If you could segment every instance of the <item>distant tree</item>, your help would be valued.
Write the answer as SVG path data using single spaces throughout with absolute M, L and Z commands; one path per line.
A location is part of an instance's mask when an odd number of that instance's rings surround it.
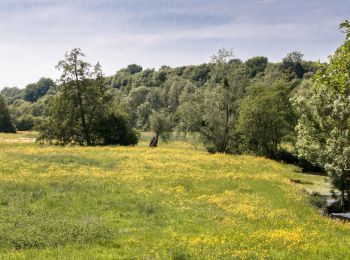
M 165 70 L 161 70 L 156 73 L 155 74 L 155 83 L 158 88 L 162 83 L 164 83 L 166 81 L 167 77 L 167 71 Z
M 4 87 L 0 92 L 0 96 L 1 94 L 4 98 L 7 104 L 12 104 L 15 100 L 20 99 L 21 99 L 23 94 L 22 95 L 23 90 L 16 87 Z
M 203 64 L 196 66 L 192 65 L 184 67 L 183 66 L 184 69 L 182 71 L 182 77 L 183 77 L 191 81 L 195 84 L 199 86 L 205 85 L 204 84 L 209 80 L 210 76 L 210 65 L 208 64 Z M 180 68 L 176 69 L 179 70 L 179 69 Z
M 164 141 L 169 141 L 172 130 L 172 126 L 171 123 L 169 119 L 169 114 L 164 111 L 160 111 L 162 112 L 154 112 L 151 117 L 150 124 L 151 131 L 153 131 L 155 135 L 152 139 L 150 143 L 150 147 L 157 147 L 158 143 L 159 137 Z
M 154 87 L 155 85 L 155 73 L 154 69 L 145 69 L 145 70 L 138 72 L 130 76 L 130 77 L 128 80 L 128 87 L 124 89 L 127 91 L 128 92 L 129 92 L 133 89 L 142 86 L 149 88 Z M 126 77 L 129 77 L 127 73 Z
M 16 99 L 9 107 L 9 109 L 12 115 L 13 115 L 16 117 L 18 117 L 22 115 L 32 115 L 34 104 L 30 102 L 26 101 L 25 101 L 22 99 Z
M 241 105 L 237 128 L 241 138 L 241 150 L 257 154 L 277 158 L 279 153 L 281 142 L 287 137 L 291 136 L 293 132 L 295 124 L 295 117 L 292 106 L 289 100 L 289 89 L 283 80 L 272 77 L 265 77 L 257 80 L 253 85 L 248 88 L 248 93 Z
M 142 71 L 144 69 L 139 65 L 135 64 L 131 64 L 129 65 L 128 65 L 126 70 L 131 74 L 134 74 Z
M 31 102 L 36 102 L 39 98 L 43 96 L 48 92 L 50 88 L 54 88 L 55 86 L 55 84 L 52 79 L 46 78 L 41 78 L 37 83 L 33 83 L 26 86 L 24 90 L 24 100 Z
M 284 58 L 283 59 L 281 66 L 282 70 L 286 73 L 290 75 L 290 77 L 295 77 L 300 79 L 304 77 L 303 76 L 305 72 L 305 70 L 302 64 L 303 62 L 303 54 L 295 51 L 290 53 Z
M 131 111 L 131 121 L 133 126 L 136 126 L 137 124 L 138 119 L 140 110 L 137 108 L 146 102 L 149 98 L 153 89 L 142 86 L 139 86 L 141 87 L 134 88 L 132 89 L 127 97 L 127 101 Z M 144 114 L 140 117 L 144 117 L 145 115 Z
M 180 76 L 182 76 L 186 68 L 186 66 L 182 66 L 174 68 L 175 75 Z
M 16 118 L 14 123 L 15 123 L 17 130 L 22 131 L 29 131 L 33 129 L 35 125 L 35 119 L 33 116 L 24 114 Z
M 204 89 L 194 89 L 196 90 L 186 92 L 181 95 L 180 100 L 180 104 L 177 111 L 178 115 L 180 119 L 177 125 L 177 130 L 181 132 L 199 132 L 203 131 L 202 138 L 205 140 L 204 136 L 205 134 L 204 130 L 206 126 L 203 118 L 205 106 L 204 99 L 205 95 L 204 93 Z
M 179 110 L 181 117 L 180 125 L 183 131 L 199 132 L 208 150 L 212 152 L 234 152 L 237 145 L 236 141 L 235 130 L 238 114 L 239 105 L 245 94 L 245 90 L 248 84 L 248 74 L 246 68 L 241 62 L 233 61 L 233 55 L 231 51 L 220 49 L 218 54 L 212 57 L 211 72 L 211 81 L 204 87 L 198 90 L 181 104 Z
M 139 87 L 132 89 L 129 94 L 127 98 L 131 107 L 134 108 L 138 107 L 140 105 L 146 101 L 151 92 L 151 89 L 143 86 L 139 86 Z
M 151 102 L 146 101 L 137 107 L 136 114 L 137 118 L 136 125 L 137 129 L 148 130 L 150 129 L 150 119 L 152 112 L 152 107 L 150 103 Z
M 250 78 L 254 78 L 259 72 L 263 72 L 265 69 L 268 63 L 268 59 L 266 57 L 258 56 L 256 57 L 255 57 L 248 59 L 245 63 L 248 69 L 249 76 Z
M 112 79 L 111 85 L 113 88 L 117 88 L 119 89 L 123 88 L 130 87 L 132 82 L 132 74 L 128 70 L 124 68 L 116 72 Z
M 163 88 L 164 90 L 164 96 L 163 105 L 166 106 L 168 112 L 172 114 L 176 112 L 178 108 L 180 100 L 180 97 L 184 89 L 191 88 L 195 88 L 195 86 L 191 81 L 177 76 L 173 76 L 166 81 Z
M 16 131 L 10 115 L 6 104 L 4 99 L 0 94 L 0 132 L 11 133 L 15 133 Z

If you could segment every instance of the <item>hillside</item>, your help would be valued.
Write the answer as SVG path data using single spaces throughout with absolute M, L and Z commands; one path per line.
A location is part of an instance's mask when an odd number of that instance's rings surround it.
M 289 179 L 302 175 L 295 172 L 295 168 L 266 159 L 252 156 L 212 155 L 185 142 L 173 142 L 154 149 L 147 148 L 145 141 L 135 147 L 62 147 L 40 146 L 30 142 L 34 134 L 0 134 L 0 182 L 0 253 L 4 258 L 49 259 L 95 259 L 138 258 L 211 259 L 239 257 L 252 258 L 322 258 L 343 259 L 347 257 L 350 240 L 350 226 L 321 216 L 318 211 L 309 205 L 305 196 Z

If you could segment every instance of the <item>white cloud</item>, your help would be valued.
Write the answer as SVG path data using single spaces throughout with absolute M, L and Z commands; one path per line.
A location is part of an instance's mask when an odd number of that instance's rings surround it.
M 202 0 L 159 1 L 122 0 L 116 1 L 70 0 L 53 1 L 45 0 L 1 0 L 0 5 L 0 87 L 17 85 L 21 87 L 44 76 L 57 77 L 57 72 L 54 67 L 58 60 L 62 58 L 65 52 L 74 47 L 82 48 L 91 62 L 101 61 L 106 74 L 114 73 L 116 69 L 125 66 L 130 62 L 140 63 L 145 67 L 166 64 L 175 65 L 204 62 L 220 47 L 233 48 L 238 57 L 245 58 L 256 54 L 268 56 L 271 60 L 277 60 L 296 48 L 305 53 L 305 57 L 313 59 L 324 59 L 341 43 L 343 36 L 337 30 L 337 26 L 350 11 L 350 3 L 343 0 L 333 4 L 325 0 L 319 1 L 281 1 L 263 0 L 257 1 L 220 0 L 216 1 Z

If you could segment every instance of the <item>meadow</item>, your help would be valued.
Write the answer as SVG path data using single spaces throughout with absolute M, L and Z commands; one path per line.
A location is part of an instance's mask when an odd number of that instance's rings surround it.
M 152 149 L 147 146 L 148 137 L 135 147 L 110 146 L 106 147 L 45 146 L 31 142 L 36 133 L 0 134 L 0 259 L 233 259 L 238 258 L 331 259 L 344 259 L 349 257 L 350 224 L 337 221 L 321 216 L 318 210 L 310 205 L 307 194 L 302 191 L 303 186 L 291 182 L 291 178 L 303 180 L 306 185 L 319 187 L 325 189 L 322 176 L 300 174 L 295 166 L 287 165 L 263 158 L 244 155 L 238 156 L 206 153 L 201 147 L 185 141 L 174 141 Z

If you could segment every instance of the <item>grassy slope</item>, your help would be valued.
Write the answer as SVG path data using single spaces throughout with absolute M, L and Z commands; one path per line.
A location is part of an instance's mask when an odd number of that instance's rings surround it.
M 145 142 L 136 147 L 98 147 L 92 148 L 70 147 L 43 147 L 30 143 L 12 142 L 17 136 L 1 134 L 0 142 L 0 256 L 4 258 L 52 258 L 69 259 L 124 258 L 163 259 L 188 256 L 195 259 L 244 257 L 249 258 L 265 257 L 280 258 L 323 258 L 344 259 L 350 254 L 350 225 L 330 220 L 320 216 L 317 210 L 310 207 L 296 185 L 290 182 L 289 178 L 300 177 L 293 167 L 280 164 L 266 159 L 248 156 L 211 155 L 184 142 L 174 142 L 155 149 L 147 148 Z M 317 180 L 318 176 L 300 178 Z

